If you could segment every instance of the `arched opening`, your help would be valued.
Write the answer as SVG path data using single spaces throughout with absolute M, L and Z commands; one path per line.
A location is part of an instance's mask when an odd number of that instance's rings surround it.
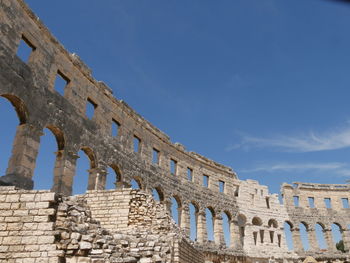
M 231 231 L 230 227 L 231 221 L 231 217 L 229 213 L 225 211 L 225 212 L 222 213 L 222 224 L 223 228 L 224 238 L 226 246 L 226 247 L 230 247 L 231 241 Z
M 252 220 L 252 224 L 256 226 L 261 226 L 262 224 L 262 220 L 258 217 L 254 217 Z
M 277 229 L 278 225 L 277 221 L 274 219 L 270 219 L 268 222 L 268 227 L 270 228 L 269 231 L 270 243 L 274 243 L 275 239 L 275 233 Z
M 154 199 L 158 202 L 160 202 L 164 201 L 164 195 L 162 190 L 161 187 L 157 186 L 159 187 L 155 187 L 152 191 L 152 195 Z
M 327 248 L 327 244 L 325 239 L 324 232 L 325 228 L 323 224 L 319 223 L 318 222 L 315 226 L 316 240 L 317 238 L 318 247 L 321 249 L 325 249 Z
M 105 189 L 115 189 L 122 188 L 122 177 L 121 172 L 118 166 L 114 164 L 113 164 L 109 167 L 107 168 L 106 181 L 105 185 Z
M 91 187 L 91 185 L 95 183 L 97 181 L 92 178 L 93 169 L 96 168 L 96 161 L 95 156 L 93 152 L 90 148 L 84 147 L 78 152 L 79 159 L 77 161 L 76 170 L 76 174 L 74 178 L 73 189 L 73 195 L 85 193 L 87 189 Z
M 197 205 L 192 202 L 189 204 L 190 222 L 190 239 L 194 241 L 198 240 L 197 239 L 197 235 L 198 219 L 198 215 L 199 209 Z
M 130 182 L 132 190 L 133 189 L 142 189 L 142 185 L 141 180 L 140 178 L 133 178 Z
M 302 244 L 304 251 L 308 251 L 309 250 L 309 246 L 308 231 L 308 226 L 305 222 L 301 222 L 299 225 L 300 236 Z
M 17 127 L 26 123 L 28 114 L 26 108 L 24 104 L 20 99 L 13 95 L 9 94 L 0 95 L 0 123 L 4 124 L 0 126 L 0 157 L 0 176 L 6 175 L 6 170 L 8 166 L 9 161 L 12 154 L 12 149 L 16 143 Z
M 62 131 L 58 128 L 54 126 L 50 125 L 43 130 L 43 134 L 40 138 L 40 145 L 38 155 L 36 161 L 36 167 L 34 171 L 33 182 L 34 180 L 34 189 L 52 189 L 54 181 L 54 177 L 56 177 L 55 180 L 57 183 L 62 175 L 59 169 L 60 163 L 59 161 L 62 157 L 59 151 L 62 151 L 64 148 L 64 136 Z
M 292 251 L 293 249 L 293 240 L 292 236 L 293 224 L 291 222 L 287 221 L 285 222 L 284 223 L 284 229 L 286 242 L 288 249 L 288 250 Z
M 172 217 L 177 225 L 180 226 L 181 224 L 181 201 L 179 197 L 175 196 L 171 197 L 171 213 Z
M 206 221 L 207 237 L 208 241 L 214 241 L 214 218 L 215 214 L 213 209 L 209 207 L 208 209 L 207 207 L 205 211 Z
M 243 247 L 244 245 L 245 229 L 245 227 L 247 220 L 245 215 L 241 214 L 239 214 L 237 218 L 237 222 L 239 229 L 239 233 L 240 243 Z
M 278 224 L 276 220 L 274 219 L 270 219 L 268 222 L 268 226 L 274 228 L 278 228 Z
M 342 233 L 343 231 L 341 225 L 338 223 L 333 223 L 331 226 L 332 233 L 332 237 L 333 241 L 335 247 L 338 247 L 336 246 L 341 240 L 342 242 Z

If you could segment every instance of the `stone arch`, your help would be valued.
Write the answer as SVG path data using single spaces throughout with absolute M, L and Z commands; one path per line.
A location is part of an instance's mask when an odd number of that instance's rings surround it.
M 180 226 L 181 226 L 182 203 L 181 198 L 177 195 L 172 195 L 170 199 L 171 205 L 170 209 L 172 217 L 177 225 Z
M 222 228 L 224 236 L 224 240 L 227 247 L 230 247 L 231 243 L 231 227 L 232 217 L 230 212 L 226 210 L 225 210 L 221 213 L 222 215 Z
M 275 234 L 277 233 L 275 233 L 278 227 L 278 224 L 276 220 L 274 219 L 269 219 L 268 224 L 269 230 L 268 234 L 269 232 L 270 243 L 274 243 L 275 239 Z
M 326 228 L 324 224 L 320 222 L 316 222 L 315 227 L 315 233 L 318 246 L 318 248 L 322 249 L 326 249 L 327 247 L 327 243 L 325 237 L 325 232 Z
M 111 168 L 107 168 L 107 172 L 105 180 L 105 182 L 101 183 L 105 186 L 102 188 L 106 189 L 110 188 L 108 189 L 118 188 L 116 189 L 123 188 L 124 186 L 124 179 L 122 175 L 122 172 L 120 168 L 117 164 L 113 163 L 108 166 Z M 112 188 L 112 184 L 114 184 L 114 187 Z
M 331 226 L 332 238 L 334 246 L 335 248 L 336 246 L 336 245 L 339 241 L 343 240 L 344 243 L 344 238 L 343 234 L 344 232 L 344 228 L 342 226 L 339 222 L 333 222 Z
M 278 224 L 276 220 L 274 219 L 269 219 L 268 223 L 268 227 L 278 228 Z
M 134 189 L 144 189 L 143 181 L 141 177 L 139 176 L 134 176 L 130 181 L 130 187 Z
M 152 194 L 154 199 L 156 199 L 158 198 L 155 198 L 155 194 L 159 195 L 158 196 L 159 202 L 164 202 L 165 198 L 164 191 L 162 187 L 158 185 L 159 186 L 154 187 L 152 190 Z
M 199 210 L 199 206 L 196 201 L 191 201 L 189 204 L 190 223 L 190 239 L 194 241 L 198 240 L 197 239 L 198 229 L 198 217 L 200 209 Z
M 215 241 L 214 232 L 215 234 L 215 216 L 216 216 L 214 208 L 210 206 L 208 206 L 205 210 L 206 223 L 207 237 L 208 241 Z
M 261 218 L 260 218 L 256 216 L 254 218 L 253 216 L 252 223 L 253 225 L 258 226 L 262 226 L 262 222 Z
M 65 138 L 64 134 L 62 130 L 56 126 L 52 125 L 47 125 L 46 128 L 50 130 L 52 132 L 56 139 L 57 145 L 57 147 L 59 151 L 64 150 L 65 144 Z
M 97 167 L 97 163 L 95 155 L 93 151 L 90 147 L 83 146 L 82 148 L 81 146 L 81 149 L 88 157 L 90 161 L 90 169 L 93 169 Z
M 96 187 L 97 176 L 100 174 L 97 168 L 97 161 L 96 156 L 94 152 L 91 148 L 86 146 L 82 146 L 78 154 L 79 159 L 77 161 L 77 165 L 76 172 L 74 177 L 73 190 L 73 194 L 82 193 L 87 190 L 94 190 Z
M 304 250 L 304 251 L 308 251 L 310 249 L 309 236 L 308 237 L 309 226 L 305 221 L 301 221 L 299 224 L 300 239 L 301 239 L 302 246 Z
M 19 120 L 19 124 L 21 125 L 27 123 L 28 117 L 29 116 L 27 108 L 25 104 L 21 99 L 16 96 L 12 94 L 1 94 L 0 96 L 5 98 L 6 99 L 12 104 L 15 109 Z
M 64 174 L 63 169 L 64 165 L 63 158 L 64 160 L 65 137 L 63 131 L 55 125 L 49 124 L 43 129 L 40 135 L 40 145 L 38 151 L 38 155 L 36 159 L 36 164 L 33 177 L 34 183 L 34 189 L 49 189 L 56 190 L 55 184 L 60 184 L 61 181 Z
M 10 111 L 2 112 L 2 117 L 11 117 L 5 120 L 7 124 L 5 129 L 2 129 L 6 126 L 2 126 L 1 132 L 4 132 L 1 139 L 5 139 L 4 143 L 1 140 L 2 155 L 2 162 L 1 166 L 5 169 L 0 172 L 2 176 L 0 179 L 0 185 L 14 185 L 22 188 L 29 189 L 33 189 L 33 182 L 32 178 L 34 173 L 36 158 L 39 146 L 40 132 L 36 127 L 27 124 L 29 116 L 27 108 L 22 99 L 12 94 L 0 94 L 0 97 L 4 99 L 9 106 Z M 17 118 L 12 117 L 16 111 Z M 31 158 L 25 156 L 30 152 Z M 6 104 L 3 104 L 6 110 Z M 2 111 L 4 110 L 1 106 Z
M 286 219 L 285 224 L 286 224 L 291 228 L 289 229 L 294 230 L 294 225 L 291 221 L 287 220 Z
M 294 247 L 293 236 L 292 232 L 294 231 L 294 225 L 288 220 L 284 222 L 284 229 L 285 239 L 287 246 L 288 250 L 292 251 Z

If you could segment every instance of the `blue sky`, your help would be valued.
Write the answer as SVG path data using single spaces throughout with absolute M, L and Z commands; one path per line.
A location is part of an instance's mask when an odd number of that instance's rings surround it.
M 251 178 L 269 186 L 271 192 L 278 192 L 282 182 L 305 181 L 324 183 L 345 183 L 350 174 L 350 107 L 348 102 L 350 94 L 350 36 L 349 32 L 350 16 L 350 6 L 336 1 L 318 0 L 238 0 L 208 1 L 204 0 L 182 1 L 133 1 L 107 0 L 103 1 L 79 0 L 44 1 L 27 0 L 28 4 L 59 40 L 69 51 L 77 53 L 93 71 L 94 77 L 108 84 L 118 99 L 123 99 L 139 113 L 170 136 L 173 142 L 181 142 L 189 151 L 194 151 L 233 168 L 241 179 Z M 42 152 L 56 151 L 52 138 L 43 138 L 44 146 L 39 158 L 50 158 Z M 37 169 L 40 174 L 52 173 L 47 165 Z M 0 132 L 11 134 L 12 124 Z M 10 149 L 2 148 L 3 156 L 8 156 Z M 0 118 L 10 119 L 13 113 L 7 113 Z M 0 107 L 7 107 L 5 100 L 0 100 Z M 6 164 L 2 157 L 2 174 Z

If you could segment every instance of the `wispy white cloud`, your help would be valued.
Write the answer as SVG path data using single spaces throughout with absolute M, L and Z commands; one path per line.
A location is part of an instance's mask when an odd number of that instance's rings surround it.
M 243 135 L 240 143 L 227 147 L 227 151 L 233 150 L 239 148 L 247 149 L 254 148 L 274 148 L 278 149 L 282 151 L 297 152 L 311 152 L 333 150 L 345 148 L 350 147 L 350 127 L 347 127 L 317 134 L 313 132 L 310 132 L 306 134 L 296 135 L 280 135 L 269 137 L 256 137 L 247 135 Z
M 253 167 L 249 169 L 244 169 L 239 172 L 245 173 L 266 172 L 264 173 L 285 172 L 299 172 L 297 173 L 306 172 L 312 172 L 332 174 L 333 176 L 350 177 L 350 166 L 345 163 L 334 162 L 324 163 L 311 163 L 306 162 L 304 163 L 282 163 L 268 164 L 258 165 Z

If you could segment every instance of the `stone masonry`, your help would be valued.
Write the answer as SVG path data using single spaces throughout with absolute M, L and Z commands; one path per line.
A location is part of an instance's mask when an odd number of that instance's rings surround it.
M 170 138 L 143 118 L 124 102 L 113 96 L 112 90 L 102 82 L 94 79 L 91 71 L 76 54 L 69 53 L 41 22 L 22 0 L 0 0 L 0 96 L 10 101 L 17 113 L 19 121 L 6 174 L 0 177 L 0 262 L 92 262 L 179 262 L 183 263 L 282 262 L 296 262 L 312 257 L 321 262 L 344 262 L 349 260 L 350 239 L 349 226 L 350 222 L 349 205 L 349 185 L 326 185 L 306 183 L 284 184 L 282 188 L 283 200 L 281 205 L 277 194 L 270 194 L 267 187 L 253 180 L 241 181 L 231 168 L 224 166 L 196 153 L 187 151 L 183 145 L 171 142 Z M 40 138 L 45 128 L 49 129 L 56 138 L 57 146 L 55 167 L 52 176 L 53 185 L 50 190 L 34 191 L 32 178 L 40 143 Z M 90 163 L 87 192 L 83 195 L 71 196 L 78 154 L 81 149 L 88 156 Z M 346 253 L 336 249 L 332 234 L 332 224 L 340 229 Z M 116 190 L 105 190 L 107 171 L 108 166 L 115 171 Z M 23 61 L 16 55 L 19 44 L 24 42 L 32 51 L 27 62 Z M 316 225 L 321 225 L 328 249 L 319 249 L 315 232 Z M 306 227 L 310 248 L 305 252 L 301 241 L 300 226 Z M 178 206 L 177 223 L 171 218 L 171 199 L 176 199 Z M 209 210 L 212 216 L 214 235 L 213 240 L 209 240 L 207 216 Z M 59 93 L 54 84 L 58 76 L 64 79 L 66 83 L 63 94 Z M 287 225 L 290 229 L 293 243 L 293 250 L 288 250 L 285 231 Z M 93 118 L 87 118 L 85 111 L 87 104 L 94 105 Z M 226 219 L 229 226 L 229 242 L 225 241 L 223 226 Z M 137 181 L 141 189 L 136 191 L 130 188 L 132 179 Z M 189 239 L 190 231 L 194 226 L 196 234 L 195 240 Z M 111 133 L 113 123 L 118 126 L 118 135 Z M 157 191 L 160 201 L 154 201 L 152 191 Z M 138 140 L 138 149 L 134 149 L 134 140 Z M 203 184 L 204 177 L 208 179 L 208 186 Z M 190 211 L 190 206 L 194 208 L 194 216 Z M 155 162 L 154 153 L 158 156 Z

